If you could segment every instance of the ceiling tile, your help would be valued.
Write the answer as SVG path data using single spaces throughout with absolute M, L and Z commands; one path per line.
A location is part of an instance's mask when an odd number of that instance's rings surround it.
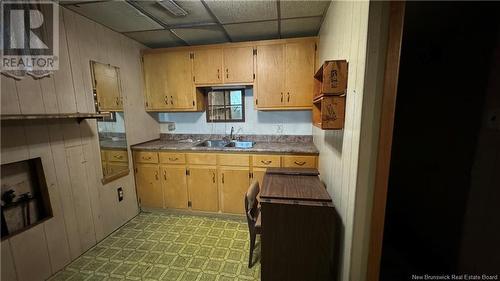
M 111 1 L 109 2 L 99 2 L 71 5 L 67 5 L 66 7 L 86 17 L 112 29 L 119 32 L 125 32 L 149 30 L 162 29 L 162 26 L 143 14 L 126 2 Z
M 172 29 L 176 34 L 190 45 L 198 45 L 220 43 L 227 42 L 227 39 L 223 30 L 218 26 L 207 26 L 209 27 L 190 28 L 186 28 Z
M 305 17 L 312 16 L 322 16 L 324 12 L 330 5 L 331 1 L 281 1 L 280 6 L 281 18 Z
M 281 20 L 281 33 L 282 37 L 286 37 L 287 38 L 291 37 L 314 36 L 318 34 L 320 28 L 321 22 L 321 17 L 314 17 L 310 18 L 291 19 Z
M 239 1 L 217 0 L 207 0 L 206 3 L 222 24 L 230 23 L 234 23 L 250 21 L 270 20 L 277 19 L 277 3 L 275 0 L 253 1 Z
M 264 22 L 244 23 L 223 25 L 224 27 L 233 41 L 247 41 L 258 40 L 275 39 L 279 38 L 278 27 L 278 21 L 266 21 Z
M 171 26 L 174 25 L 181 25 L 201 23 L 215 23 L 215 21 L 208 12 L 204 6 L 200 1 L 174 1 L 181 7 L 188 12 L 187 16 L 180 17 L 172 14 L 166 9 L 160 5 L 157 1 L 136 1 L 135 3 L 141 7 L 147 12 L 164 23 Z
M 181 40 L 174 36 L 170 31 L 166 30 L 156 30 L 152 31 L 146 31 L 126 33 L 123 34 L 133 39 L 142 43 L 147 46 L 152 48 L 171 47 L 180 46 L 184 45 Z

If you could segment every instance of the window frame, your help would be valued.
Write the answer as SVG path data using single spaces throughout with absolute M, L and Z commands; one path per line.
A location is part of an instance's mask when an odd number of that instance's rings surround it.
M 227 89 L 212 89 L 208 91 L 205 97 L 206 118 L 206 122 L 209 123 L 230 123 L 245 122 L 245 88 L 231 88 Z M 211 115 L 209 114 L 210 110 L 214 105 L 209 105 L 209 92 L 223 92 L 225 96 L 226 95 L 226 91 L 229 95 L 231 91 L 241 91 L 241 95 L 242 103 L 241 101 L 242 113 L 242 119 L 235 120 L 233 119 L 221 119 L 211 120 L 210 117 Z M 223 103 L 224 108 L 231 107 L 231 104 L 225 104 L 225 97 L 224 99 L 224 105 Z

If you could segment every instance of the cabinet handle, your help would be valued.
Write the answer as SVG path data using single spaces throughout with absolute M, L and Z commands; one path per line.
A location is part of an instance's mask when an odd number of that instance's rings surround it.
M 152 159 L 151 156 L 145 157 L 143 155 L 142 159 L 145 160 L 151 160 Z
M 266 165 L 268 165 L 272 163 L 272 161 L 270 160 L 261 160 L 261 164 L 262 163 Z
M 171 161 L 176 161 L 179 159 L 177 157 L 173 158 L 169 157 L 168 159 Z
M 165 104 L 169 105 L 168 104 L 168 95 L 167 97 L 166 95 L 164 100 Z
M 158 180 L 159 180 L 158 176 L 158 172 L 156 170 L 155 173 L 155 179 Z
M 288 98 L 287 96 L 287 102 L 290 102 L 290 94 L 288 91 L 287 94 Z
M 283 102 L 283 92 L 281 92 L 281 102 Z
M 120 97 L 120 104 L 123 105 L 123 97 Z
M 226 68 L 226 78 L 229 78 L 229 75 L 228 68 Z
M 224 185 L 224 173 L 222 173 L 222 182 Z
M 220 71 L 221 70 L 217 69 L 217 79 L 220 79 Z
M 173 101 L 173 96 L 169 96 L 171 97 L 171 104 L 173 105 L 174 104 Z
M 304 166 L 303 165 L 307 163 L 303 161 L 298 162 L 296 161 L 294 161 L 294 162 L 295 164 L 300 166 Z
M 214 173 L 212 175 L 213 183 L 216 183 L 215 176 L 216 178 L 215 172 L 211 172 Z
M 124 157 L 121 155 L 114 155 L 113 157 L 117 159 L 121 159 Z
M 119 105 L 119 97 L 116 97 L 116 105 Z
M 164 170 L 164 178 L 165 182 L 167 179 L 166 174 L 166 170 Z

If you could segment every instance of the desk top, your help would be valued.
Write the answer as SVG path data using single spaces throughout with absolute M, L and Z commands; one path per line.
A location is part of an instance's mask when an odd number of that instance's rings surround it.
M 268 168 L 265 174 L 260 195 L 260 199 L 279 199 L 304 201 L 331 202 L 332 200 L 324 186 L 319 179 L 317 169 L 312 169 Z

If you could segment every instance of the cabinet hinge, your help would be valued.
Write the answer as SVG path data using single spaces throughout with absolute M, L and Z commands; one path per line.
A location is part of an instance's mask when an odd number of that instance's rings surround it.
M 257 55 L 257 49 L 253 49 L 253 55 Z
M 255 104 L 258 105 L 258 99 L 255 99 Z
M 193 76 L 193 82 L 195 82 L 195 76 Z
M 194 53 L 190 53 L 190 59 L 194 59 Z
M 190 207 L 192 206 L 192 202 L 190 201 L 188 201 L 187 206 Z
M 190 174 L 190 172 L 187 168 L 186 170 L 186 175 L 189 176 Z
M 255 72 L 253 75 L 253 79 L 255 80 Z
M 138 171 L 138 169 L 136 168 L 134 168 L 134 172 L 137 173 Z
M 195 102 L 194 99 L 192 103 L 193 105 L 194 106 L 195 106 Z
M 253 178 L 253 173 L 251 172 L 249 172 L 249 178 Z
M 315 42 L 314 48 L 315 46 L 315 51 L 317 51 L 317 44 Z
M 146 101 L 145 105 L 146 103 L 146 107 L 148 107 L 148 102 Z

